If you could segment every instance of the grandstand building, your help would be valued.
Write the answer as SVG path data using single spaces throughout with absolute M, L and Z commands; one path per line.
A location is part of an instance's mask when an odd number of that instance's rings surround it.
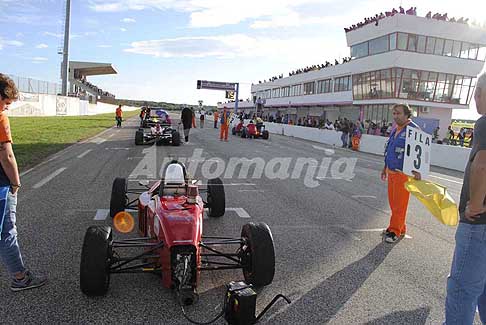
M 95 103 L 99 100 L 110 103 L 115 99 L 114 95 L 106 91 L 91 83 L 87 79 L 88 76 L 117 74 L 117 72 L 113 66 L 109 63 L 82 62 L 78 61 L 69 61 L 69 74 L 68 78 L 70 86 L 69 91 L 69 95 L 76 96 L 89 101 L 91 103 Z
M 422 128 L 431 133 L 439 125 L 443 137 L 451 120 L 453 109 L 467 109 L 473 95 L 477 75 L 482 71 L 486 58 L 486 30 L 470 26 L 466 24 L 402 14 L 396 14 L 380 20 L 346 32 L 347 44 L 350 48 L 351 58 L 348 62 L 276 79 L 272 81 L 252 85 L 251 90 L 253 102 L 264 102 L 263 115 L 284 116 L 286 121 L 292 120 L 295 125 L 298 118 L 316 117 L 333 121 L 345 117 L 352 120 L 371 121 L 379 125 L 392 122 L 391 106 L 396 103 L 405 102 L 412 106 L 416 117 L 414 119 Z M 240 108 L 248 108 L 255 105 L 249 102 L 239 103 Z

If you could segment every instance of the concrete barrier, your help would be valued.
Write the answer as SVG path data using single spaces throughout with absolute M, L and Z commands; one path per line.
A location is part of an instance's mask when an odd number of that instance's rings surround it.
M 85 101 L 75 97 L 70 97 L 42 94 L 21 93 L 21 99 L 13 103 L 10 107 L 8 112 L 9 116 L 70 116 L 91 115 L 107 113 L 114 113 L 117 105 L 108 104 L 99 102 L 96 104 L 91 104 Z M 137 107 L 124 106 L 122 109 L 128 111 L 138 109 Z
M 265 127 L 270 133 L 293 137 L 330 145 L 341 147 L 341 132 L 337 131 L 313 128 L 291 125 L 265 122 Z M 436 144 L 432 144 L 431 161 L 431 165 L 450 169 L 458 171 L 464 171 L 471 151 L 471 149 L 462 147 Z M 383 137 L 364 134 L 361 139 L 360 144 L 360 151 L 363 152 L 383 156 L 387 138 Z M 206 120 L 214 121 L 212 116 L 206 116 Z M 232 125 L 236 125 L 237 121 L 235 120 Z M 244 123 L 247 124 L 249 120 L 245 120 Z

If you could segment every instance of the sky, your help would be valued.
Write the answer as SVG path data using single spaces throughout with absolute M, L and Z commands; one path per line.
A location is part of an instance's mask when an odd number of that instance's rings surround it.
M 379 13 L 401 5 L 406 9 L 416 5 L 419 16 L 423 16 L 430 10 L 458 17 L 462 16 L 484 23 L 486 19 L 486 0 L 433 0 L 420 2 L 380 0 L 367 1 L 289 0 L 71 0 L 71 15 L 70 60 L 112 63 L 119 74 L 87 78 L 91 82 L 121 98 L 154 100 L 178 103 L 197 104 L 199 99 L 209 106 L 224 100 L 224 92 L 196 89 L 197 79 L 240 83 L 240 98 L 250 98 L 250 84 L 306 66 L 349 56 L 343 28 Z M 60 65 L 63 57 L 57 53 L 63 44 L 65 0 L 0 0 L 0 72 L 60 83 Z M 454 112 L 453 117 L 474 118 L 478 116 L 471 111 Z

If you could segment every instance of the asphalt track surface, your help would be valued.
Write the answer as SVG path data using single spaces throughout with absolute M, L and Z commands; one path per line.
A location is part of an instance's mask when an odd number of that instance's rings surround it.
M 324 159 L 357 158 L 354 177 L 349 180 L 328 177 L 320 179 L 318 188 L 307 187 L 302 179 L 225 178 L 227 207 L 240 209 L 229 211 L 220 219 L 204 219 L 204 235 L 225 235 L 238 237 L 244 224 L 251 221 L 268 223 L 273 233 L 276 252 L 276 272 L 273 284 L 258 290 L 258 312 L 277 294 L 283 293 L 293 301 L 288 306 L 281 301 L 261 320 L 265 324 L 440 324 L 443 320 L 446 283 L 454 247 L 454 228 L 441 225 L 421 207 L 417 200 L 411 199 L 408 216 L 408 237 L 395 245 L 383 243 L 380 232 L 388 223 L 390 213 L 387 201 L 386 187 L 378 177 L 383 164 L 380 157 L 273 134 L 269 140 L 243 139 L 230 135 L 228 143 L 218 141 L 218 132 L 207 121 L 205 129 L 192 129 L 189 143 L 178 147 L 134 146 L 134 137 L 137 121 L 131 120 L 120 129 L 113 128 L 89 140 L 70 147 L 23 174 L 17 212 L 19 238 L 26 265 L 35 272 L 46 273 L 50 282 L 43 288 L 16 293 L 10 292 L 8 276 L 4 268 L 0 268 L 0 324 L 76 323 L 80 324 L 189 324 L 183 317 L 171 291 L 161 287 L 159 278 L 152 274 L 131 274 L 113 275 L 107 296 L 89 299 L 79 290 L 79 263 L 84 232 L 91 225 L 110 225 L 110 220 L 93 220 L 99 209 L 108 209 L 112 182 L 116 176 L 126 177 L 132 173 L 147 154 L 147 149 L 156 151 L 158 165 L 166 157 L 191 157 L 195 149 L 201 148 L 206 159 L 220 158 L 227 162 L 232 157 L 261 158 L 267 162 L 276 157 Z M 199 289 L 200 301 L 187 309 L 192 318 L 202 321 L 212 318 L 221 309 L 225 283 L 243 278 L 241 270 L 203 273 Z M 462 183 L 462 173 L 434 168 L 431 179 L 446 186 L 457 201 Z M 221 318 L 216 324 L 225 324 Z M 199 167 L 196 177 L 202 172 Z

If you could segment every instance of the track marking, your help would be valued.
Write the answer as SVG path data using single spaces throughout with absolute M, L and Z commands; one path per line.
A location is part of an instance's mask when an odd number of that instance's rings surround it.
M 262 190 L 237 190 L 240 192 L 255 192 L 262 193 L 266 191 Z
M 98 209 L 94 218 L 94 220 L 100 221 L 104 220 L 108 217 L 109 213 L 109 209 Z
M 81 154 L 76 157 L 80 159 L 82 158 L 90 152 L 92 151 L 92 149 L 88 149 L 90 150 L 87 150 Z
M 88 141 L 90 143 L 100 144 L 106 141 L 106 139 L 98 137 L 96 137 Z
M 63 172 L 63 171 L 67 169 L 68 168 L 64 167 L 57 170 L 33 186 L 34 189 L 40 188 L 41 187 Z
M 110 135 L 109 134 L 108 138 L 112 138 L 115 134 L 114 133 Z
M 21 177 L 29 173 L 35 169 L 33 168 L 31 168 L 27 170 L 22 172 L 21 174 L 20 172 L 20 175 Z
M 353 195 L 352 198 L 369 198 L 376 199 L 376 196 L 368 195 Z
M 328 155 L 333 155 L 335 154 L 335 150 L 322 147 L 316 145 L 312 145 L 313 148 L 319 150 L 323 151 Z
M 246 219 L 251 218 L 251 217 L 244 208 L 227 208 L 226 207 L 225 212 L 229 211 L 233 211 L 237 213 L 238 217 Z M 209 218 L 207 214 L 208 210 L 208 208 L 206 208 L 203 210 L 207 213 L 204 214 L 204 219 L 208 219 Z
M 438 179 L 445 180 L 445 181 L 458 184 L 463 185 L 463 182 L 458 182 L 460 181 L 453 180 L 446 178 L 437 176 L 430 174 L 428 175 L 431 177 L 433 177 Z
M 122 147 L 115 147 L 111 148 L 105 148 L 105 150 L 130 150 L 130 148 Z

